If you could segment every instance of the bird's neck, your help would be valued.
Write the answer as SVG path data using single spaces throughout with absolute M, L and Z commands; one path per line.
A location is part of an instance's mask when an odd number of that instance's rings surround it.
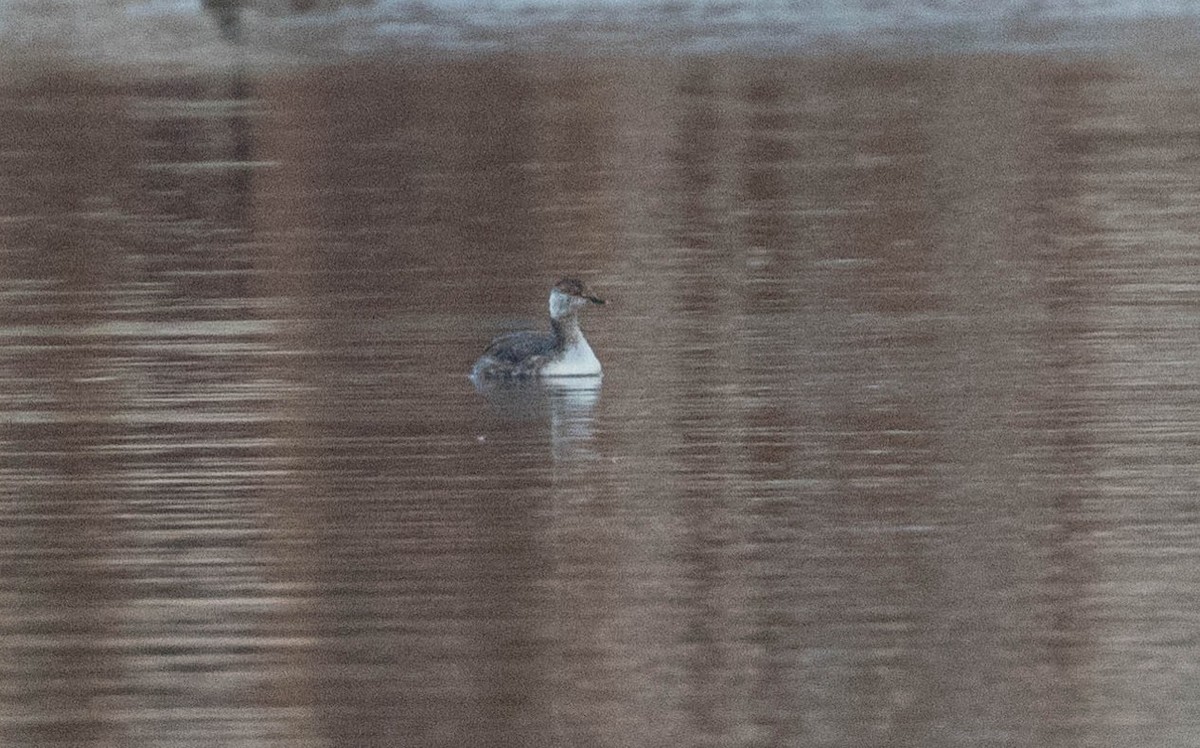
M 570 314 L 559 317 L 551 317 L 551 326 L 558 348 L 568 348 L 583 338 L 577 315 Z

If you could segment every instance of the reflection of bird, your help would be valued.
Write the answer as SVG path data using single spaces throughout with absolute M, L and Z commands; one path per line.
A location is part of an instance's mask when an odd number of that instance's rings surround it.
M 551 291 L 549 299 L 550 331 L 546 333 L 527 331 L 511 333 L 494 339 L 473 367 L 472 377 L 497 378 L 543 376 L 600 376 L 601 365 L 584 337 L 579 325 L 578 311 L 590 303 L 603 304 L 603 300 L 593 296 L 580 280 L 564 279 L 557 282 Z
M 202 0 L 202 5 L 205 10 L 214 16 L 223 37 L 229 42 L 237 42 L 240 37 L 240 13 L 244 4 L 245 0 Z

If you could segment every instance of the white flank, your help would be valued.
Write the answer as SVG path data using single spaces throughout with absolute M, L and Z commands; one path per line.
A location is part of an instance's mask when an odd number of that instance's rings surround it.
M 548 362 L 538 372 L 542 377 L 597 376 L 601 375 L 601 365 L 586 340 L 581 335 L 577 343 L 566 350 L 559 356 Z

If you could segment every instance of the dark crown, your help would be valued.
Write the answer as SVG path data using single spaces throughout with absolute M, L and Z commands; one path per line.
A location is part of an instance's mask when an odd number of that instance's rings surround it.
M 585 289 L 584 285 L 580 280 L 572 278 L 565 278 L 560 280 L 555 284 L 554 288 L 564 293 L 574 296 L 585 296 Z

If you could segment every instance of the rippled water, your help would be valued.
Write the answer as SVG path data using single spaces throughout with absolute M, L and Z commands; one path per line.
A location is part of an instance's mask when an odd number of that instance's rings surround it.
M 316 69 L 130 80 L 75 67 L 24 71 L 0 87 L 0 742 L 6 745 L 467 746 L 1188 746 L 1200 739 L 1200 466 L 1199 325 L 1200 131 L 1195 57 L 1144 56 L 849 58 L 475 55 L 399 63 L 348 62 Z M 602 382 L 474 388 L 465 372 L 493 334 L 542 321 L 550 283 L 577 274 L 611 300 L 583 323 L 606 369 Z

